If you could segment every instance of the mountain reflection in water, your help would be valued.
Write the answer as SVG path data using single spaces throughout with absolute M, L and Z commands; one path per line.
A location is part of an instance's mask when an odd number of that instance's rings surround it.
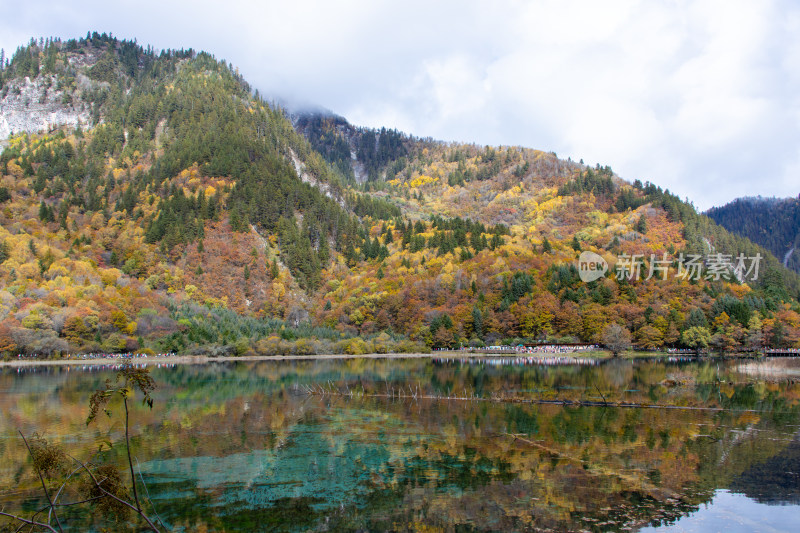
M 154 411 L 137 407 L 132 414 L 134 451 L 160 515 L 175 530 L 277 531 L 392 530 L 623 530 L 683 523 L 726 493 L 756 503 L 797 503 L 798 438 L 800 387 L 789 380 L 744 375 L 729 361 L 637 361 L 537 362 L 527 357 L 493 357 L 482 359 L 370 359 L 218 363 L 151 369 L 158 386 Z M 114 371 L 82 372 L 53 367 L 44 372 L 0 370 L 0 503 L 8 508 L 41 504 L 33 475 L 15 431 L 41 431 L 79 456 L 107 434 L 119 442 L 121 427 L 112 420 L 86 430 L 87 399 Z M 537 397 L 587 401 L 605 398 L 606 406 L 519 403 Z M 417 391 L 417 399 L 381 397 L 388 390 Z M 117 445 L 103 457 L 108 461 L 124 461 L 124 446 Z M 619 407 L 616 402 L 683 407 L 679 409 Z M 316 386 L 343 394 L 306 394 L 305 389 Z M 747 520 L 750 507 L 737 504 L 737 520 Z M 73 523 L 89 528 L 88 517 L 76 516 Z M 515 401 L 494 401 L 498 394 Z

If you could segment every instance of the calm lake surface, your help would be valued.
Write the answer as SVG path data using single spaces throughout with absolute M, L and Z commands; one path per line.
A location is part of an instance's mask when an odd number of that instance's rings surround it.
M 737 361 L 671 362 L 610 360 L 591 364 L 543 365 L 512 358 L 481 359 L 368 359 L 223 363 L 150 368 L 158 387 L 152 412 L 138 403 L 132 413 L 133 451 L 161 519 L 174 531 L 576 531 L 795 531 L 800 518 L 800 386 L 795 371 L 779 374 L 743 373 Z M 122 463 L 125 452 L 120 405 L 112 405 L 113 416 L 87 428 L 88 396 L 116 371 L 70 367 L 0 368 L 0 507 L 29 513 L 43 502 L 17 429 L 28 435 L 38 431 L 83 459 L 106 439 L 117 443 L 97 460 Z M 573 405 L 490 401 L 497 398 L 609 402 L 605 405 Z M 664 408 L 616 406 L 617 401 Z M 308 387 L 337 393 L 309 394 Z M 91 527 L 78 515 L 79 530 Z M 800 369 L 795 359 L 782 364 Z

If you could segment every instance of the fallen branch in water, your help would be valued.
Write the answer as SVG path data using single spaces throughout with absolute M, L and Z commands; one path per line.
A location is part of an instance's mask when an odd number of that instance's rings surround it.
M 639 490 L 643 490 L 650 496 L 659 500 L 668 499 L 677 497 L 677 493 L 671 490 L 661 487 L 657 487 L 644 478 L 638 477 L 628 474 L 619 472 L 606 467 L 600 466 L 583 459 L 577 458 L 565 453 L 546 446 L 540 443 L 525 438 L 518 434 L 502 433 L 501 435 L 523 443 L 538 449 L 543 452 L 554 457 L 579 464 L 586 472 L 595 476 L 608 476 L 613 477 L 637 487 Z
M 607 407 L 701 411 L 722 412 L 726 411 L 743 412 L 762 412 L 756 409 L 734 409 L 721 407 L 668 405 L 618 401 L 576 400 L 572 399 L 507 397 L 494 393 L 489 397 L 478 396 L 473 392 L 470 396 L 465 389 L 462 396 L 423 394 L 410 388 L 406 390 L 388 387 L 386 393 L 369 393 L 365 391 L 354 391 L 348 388 L 344 392 L 329 382 L 326 387 L 317 384 L 297 386 L 296 390 L 309 395 L 360 398 L 404 399 L 417 400 L 458 401 L 468 401 L 498 403 L 538 404 L 547 405 L 558 405 L 576 407 Z

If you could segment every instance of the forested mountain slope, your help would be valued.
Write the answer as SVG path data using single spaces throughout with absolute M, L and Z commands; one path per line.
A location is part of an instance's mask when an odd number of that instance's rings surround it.
M 800 254 L 797 250 L 800 246 L 800 199 L 796 198 L 740 198 L 723 206 L 710 209 L 706 215 L 733 233 L 743 236 L 765 247 L 783 261 L 784 265 L 796 272 L 800 271 Z
M 43 132 L 11 134 L 0 157 L 0 353 L 141 350 L 244 354 L 248 353 L 414 350 L 509 340 L 599 340 L 609 323 L 621 323 L 641 346 L 696 346 L 712 341 L 719 349 L 799 344 L 798 279 L 765 250 L 722 229 L 671 194 L 651 184 L 624 182 L 607 167 L 590 167 L 532 149 L 448 144 L 410 137 L 393 130 L 357 128 L 326 114 L 294 117 L 294 125 L 281 109 L 270 107 L 228 64 L 192 50 L 159 52 L 97 33 L 76 41 L 34 41 L 19 49 L 0 73 L 0 106 L 13 106 L 16 126 L 27 94 L 59 109 Z M 690 254 L 764 255 L 757 281 L 742 284 L 726 271 L 695 280 L 675 277 Z M 598 253 L 612 265 L 605 277 L 587 284 L 581 281 L 574 262 L 582 250 Z M 617 279 L 614 268 L 621 254 L 642 256 L 641 279 Z M 671 268 L 665 279 L 644 280 L 655 258 Z
M 317 151 L 335 168 L 347 178 L 358 183 L 373 182 L 385 177 L 386 167 L 419 150 L 426 144 L 436 144 L 429 139 L 426 143 L 394 130 L 383 128 L 376 130 L 369 128 L 356 128 L 343 118 L 328 112 L 315 111 L 292 114 L 292 121 L 296 129 L 306 137 L 313 148 Z

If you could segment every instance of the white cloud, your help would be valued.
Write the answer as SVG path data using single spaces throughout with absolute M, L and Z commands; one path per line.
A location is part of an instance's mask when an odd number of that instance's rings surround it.
M 359 124 L 395 127 L 416 135 L 489 144 L 518 144 L 557 152 L 560 156 L 611 165 L 623 178 L 650 180 L 691 199 L 702 209 L 743 194 L 797 195 L 800 157 L 800 6 L 789 0 L 659 0 L 579 1 L 423 2 L 302 0 L 294 2 L 158 2 L 143 0 L 125 11 L 104 2 L 20 2 L 1 7 L 0 44 L 8 53 L 34 35 L 82 36 L 89 30 L 106 31 L 153 46 L 204 49 L 233 62 L 260 92 L 323 105 Z

